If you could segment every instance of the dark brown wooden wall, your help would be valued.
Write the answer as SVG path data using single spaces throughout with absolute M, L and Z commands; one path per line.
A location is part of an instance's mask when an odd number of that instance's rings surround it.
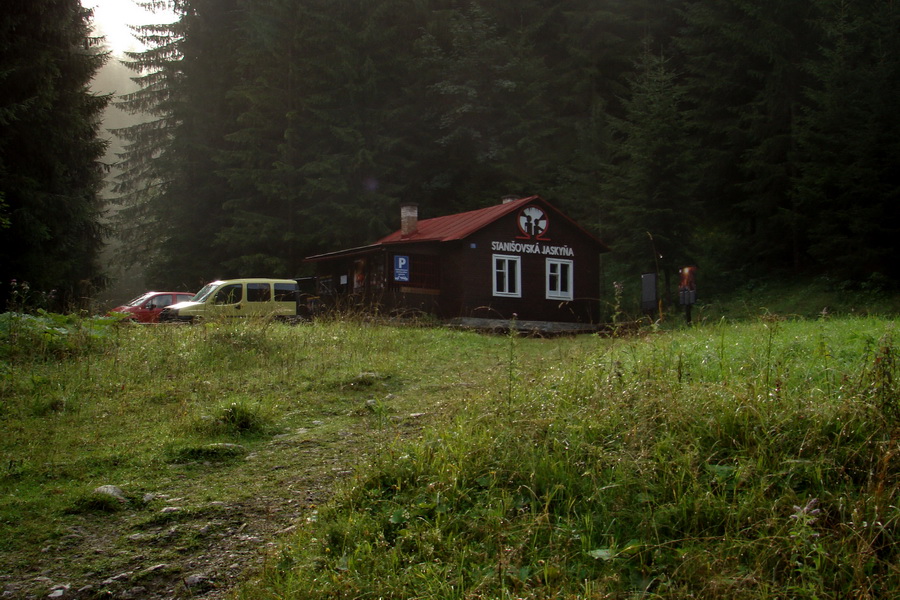
M 548 241 L 540 241 L 541 245 L 567 246 L 573 249 L 574 256 L 559 256 L 573 261 L 574 275 L 574 302 L 563 303 L 545 298 L 545 255 L 492 250 L 492 242 L 511 242 L 534 243 L 517 239 L 516 213 L 505 217 L 459 242 L 455 242 L 452 250 L 445 253 L 445 261 L 442 306 L 448 311 L 457 311 L 453 316 L 468 316 L 510 319 L 515 312 L 519 320 L 531 320 L 597 322 L 599 306 L 599 248 L 593 239 L 560 215 L 550 212 L 551 226 L 547 233 Z M 522 277 L 522 298 L 493 297 L 493 254 L 521 255 Z

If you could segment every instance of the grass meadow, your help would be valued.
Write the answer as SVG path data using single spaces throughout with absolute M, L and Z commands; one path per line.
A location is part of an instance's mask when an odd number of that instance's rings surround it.
M 339 320 L 296 326 L 260 322 L 212 323 L 194 327 L 138 327 L 97 319 L 3 316 L 0 399 L 0 568 L 25 574 L 48 546 L 63 554 L 71 527 L 115 522 L 125 536 L 153 519 L 137 499 L 147 492 L 179 485 L 183 494 L 204 501 L 284 493 L 285 469 L 255 469 L 245 457 L 221 456 L 236 443 L 254 453 L 289 434 L 339 445 L 342 432 L 354 432 L 358 445 L 343 455 L 353 474 L 334 481 L 330 500 L 298 513 L 295 526 L 229 594 L 243 600 L 295 598 L 510 598 L 702 598 L 706 599 L 893 598 L 900 594 L 898 439 L 900 435 L 900 379 L 895 320 L 872 316 L 785 318 L 770 314 L 736 323 L 724 319 L 683 328 L 648 327 L 630 334 L 544 339 Z M 91 492 L 99 484 L 119 484 L 132 501 L 127 512 Z M 81 568 L 97 572 L 112 565 L 88 564 Z

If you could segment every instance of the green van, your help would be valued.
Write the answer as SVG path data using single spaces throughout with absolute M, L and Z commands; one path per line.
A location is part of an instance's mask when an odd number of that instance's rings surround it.
M 284 320 L 299 320 L 298 311 L 299 291 L 297 281 L 290 279 L 247 278 L 214 281 L 207 284 L 189 301 L 174 304 L 162 310 L 159 317 L 159 322 L 192 322 L 199 319 L 209 319 L 239 317 L 266 317 Z

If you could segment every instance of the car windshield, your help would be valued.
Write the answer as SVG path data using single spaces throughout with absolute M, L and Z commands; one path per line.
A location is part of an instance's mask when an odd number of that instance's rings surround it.
M 141 295 L 128 302 L 126 305 L 130 307 L 137 306 L 141 304 L 153 294 L 153 292 L 147 293 Z
M 217 289 L 218 285 L 215 283 L 211 283 L 204 286 L 192 299 L 192 301 L 197 302 L 203 302 L 211 293 Z

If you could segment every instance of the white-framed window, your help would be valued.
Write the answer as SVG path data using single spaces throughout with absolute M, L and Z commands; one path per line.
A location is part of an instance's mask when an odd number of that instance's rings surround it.
M 493 295 L 507 297 L 521 297 L 521 257 L 509 255 L 493 255 Z
M 546 298 L 554 300 L 573 300 L 573 261 L 548 258 L 546 260 Z

